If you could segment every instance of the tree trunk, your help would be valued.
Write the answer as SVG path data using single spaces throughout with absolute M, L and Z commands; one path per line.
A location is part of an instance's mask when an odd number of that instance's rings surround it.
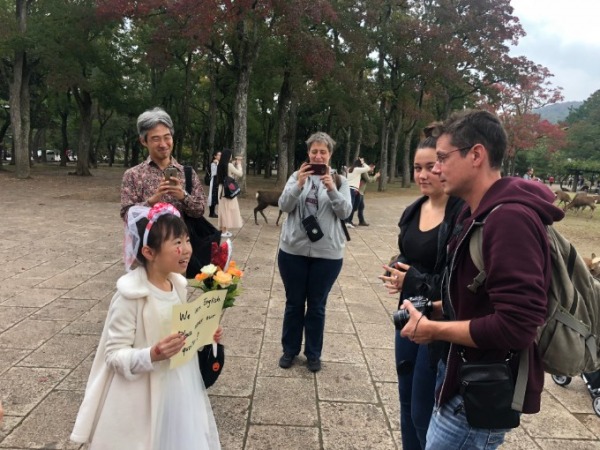
M 361 148 L 363 135 L 363 129 L 362 124 L 359 128 L 359 132 L 356 143 L 353 158 L 353 160 L 357 160 L 360 155 Z M 346 160 L 346 165 L 348 165 L 350 161 Z
M 30 68 L 28 67 L 27 54 L 24 50 L 16 50 L 12 73 L 12 79 L 9 80 L 9 99 L 11 122 L 13 133 L 13 139 L 14 147 L 13 156 L 16 166 L 16 174 L 17 178 L 22 179 L 29 178 L 30 174 L 29 147 L 30 123 L 30 90 L 29 86 L 30 76 Z M 16 17 L 20 34 L 24 35 L 26 31 L 27 15 L 27 0 L 16 0 Z
M 395 127 L 392 140 L 392 144 L 390 152 L 390 166 L 389 183 L 394 183 L 396 177 L 397 165 L 397 159 L 398 149 L 401 131 L 402 115 L 399 115 L 397 126 Z
M 382 100 L 380 108 L 381 125 L 380 128 L 380 171 L 381 175 L 378 184 L 378 191 L 385 191 L 388 175 L 388 128 L 388 121 L 386 111 L 386 101 Z
M 90 176 L 92 175 L 89 169 L 89 163 L 92 129 L 93 116 L 92 115 L 92 108 L 93 104 L 91 94 L 87 91 L 74 87 L 73 90 L 73 94 L 79 109 L 80 117 L 80 124 L 78 148 L 77 157 L 78 155 L 76 170 L 73 174 L 80 176 Z
M 209 162 L 212 161 L 212 156 L 215 152 L 215 139 L 217 124 L 217 111 L 218 107 L 217 102 L 217 92 L 218 88 L 217 84 L 218 70 L 218 66 L 216 60 L 210 65 L 214 67 L 210 74 L 210 82 L 209 105 L 209 125 L 208 138 Z
M 352 145 L 351 143 L 352 127 L 349 125 L 347 129 L 345 131 L 346 139 L 346 143 L 344 151 L 344 164 L 345 164 L 347 168 L 350 164 L 350 162 L 349 162 Z M 352 159 L 352 164 L 357 158 L 359 157 Z
M 402 188 L 410 188 L 411 182 L 411 176 L 410 151 L 413 133 L 414 133 L 414 128 L 413 126 L 406 135 L 404 141 L 403 147 L 402 170 Z
M 296 146 L 297 129 L 298 113 L 298 101 L 297 96 L 292 94 L 292 96 L 290 104 L 288 134 L 288 162 L 286 178 L 287 179 L 290 177 L 294 170 L 294 166 Z
M 278 132 L 277 133 L 277 153 L 278 157 L 277 172 L 276 186 L 282 188 L 287 181 L 288 165 L 289 158 L 288 157 L 288 122 L 291 99 L 290 76 L 290 70 L 286 68 L 284 72 L 284 76 L 278 100 L 277 111 Z

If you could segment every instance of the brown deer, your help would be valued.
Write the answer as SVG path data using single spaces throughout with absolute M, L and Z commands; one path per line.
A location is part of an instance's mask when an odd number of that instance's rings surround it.
M 591 210 L 590 218 L 593 217 L 593 214 L 596 207 L 595 203 L 595 197 L 591 196 L 587 196 L 587 194 L 582 194 L 580 193 L 575 196 L 571 202 L 564 207 L 565 212 L 571 209 L 575 209 L 577 210 L 576 214 L 578 214 L 580 209 L 584 209 L 588 206 Z
M 268 222 L 263 210 L 269 206 L 274 206 L 278 207 L 278 201 L 283 191 L 258 190 L 256 194 L 256 197 L 258 205 L 254 208 L 254 212 L 255 224 L 258 225 L 257 216 L 258 211 L 263 217 L 266 223 Z M 276 223 L 277 227 L 283 212 L 284 211 L 279 210 L 279 214 Z
M 571 202 L 571 198 L 569 194 L 568 193 L 561 190 L 557 190 L 556 192 L 555 190 L 555 198 L 560 200 L 559 201 L 558 205 L 560 208 L 561 203 L 564 203 L 564 206 Z
M 600 277 L 600 257 L 596 257 L 595 253 L 591 253 L 591 258 L 586 257 L 582 257 L 587 266 L 591 274 L 595 277 Z

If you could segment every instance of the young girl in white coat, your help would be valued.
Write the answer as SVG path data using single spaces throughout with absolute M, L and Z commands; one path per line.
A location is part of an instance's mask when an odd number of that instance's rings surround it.
M 125 263 L 129 272 L 117 281 L 117 291 L 112 300 L 86 388 L 84 399 L 79 411 L 71 438 L 76 443 L 90 443 L 89 450 L 164 450 L 168 449 L 189 450 L 207 450 L 220 449 L 218 433 L 210 404 L 199 369 L 197 357 L 174 369 L 169 369 L 169 360 L 185 346 L 185 337 L 171 331 L 171 310 L 173 305 L 186 302 L 186 280 L 180 273 L 185 272 L 191 253 L 191 248 L 186 227 L 177 210 L 170 204 L 160 203 L 151 208 L 134 206 L 129 209 L 125 245 Z M 220 340 L 222 331 L 220 327 L 214 335 L 215 342 Z

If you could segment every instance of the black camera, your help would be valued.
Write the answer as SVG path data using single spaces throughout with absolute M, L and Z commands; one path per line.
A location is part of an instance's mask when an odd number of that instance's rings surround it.
M 428 318 L 429 318 L 433 309 L 433 305 L 431 301 L 426 298 L 422 296 L 417 296 L 413 297 L 407 298 L 417 310 Z M 406 324 L 410 320 L 409 311 L 406 309 L 400 309 L 393 313 L 393 321 L 396 329 L 400 331 Z
M 324 235 L 319 225 L 315 216 L 311 215 L 302 220 L 302 223 L 306 231 L 308 237 L 311 242 L 315 242 L 321 239 Z

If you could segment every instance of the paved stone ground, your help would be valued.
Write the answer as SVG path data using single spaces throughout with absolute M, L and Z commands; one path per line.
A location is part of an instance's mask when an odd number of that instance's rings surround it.
M 315 375 L 307 371 L 304 360 L 288 371 L 278 368 L 280 332 L 284 307 L 284 290 L 275 265 L 279 230 L 274 224 L 276 209 L 268 210 L 269 224 L 254 225 L 252 218 L 253 200 L 241 200 L 245 226 L 234 235 L 234 257 L 245 270 L 244 293 L 238 300 L 238 306 L 228 311 L 223 320 L 228 357 L 222 378 L 209 390 L 220 432 L 223 449 L 400 449 L 396 376 L 393 360 L 393 327 L 389 317 L 397 302 L 385 293 L 378 281 L 381 264 L 395 252 L 398 213 L 413 197 L 393 197 L 368 192 L 367 214 L 372 226 L 353 230 L 342 272 L 329 297 L 322 371 Z M 74 449 L 68 440 L 115 283 L 123 271 L 121 252 L 122 231 L 118 211 L 118 183 L 107 193 L 92 181 L 83 183 L 69 179 L 57 181 L 51 189 L 35 180 L 17 181 L 0 172 L 0 382 L 0 394 L 7 414 L 0 430 L 0 449 Z M 600 449 L 600 419 L 593 413 L 591 400 L 579 378 L 564 390 L 547 380 L 542 414 L 523 417 L 522 427 L 511 433 L 502 449 Z

